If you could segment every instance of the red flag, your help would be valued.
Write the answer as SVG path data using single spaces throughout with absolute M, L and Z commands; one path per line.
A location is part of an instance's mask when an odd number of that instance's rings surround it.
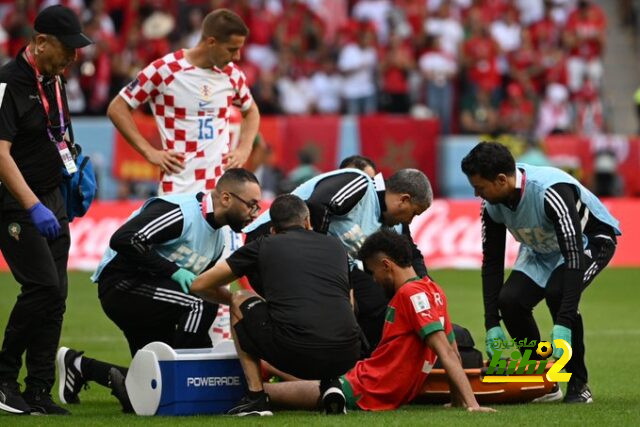
M 410 117 L 389 115 L 374 115 L 359 117 L 359 126 L 362 154 L 372 159 L 386 178 L 399 169 L 406 168 L 415 168 L 424 172 L 430 180 L 435 194 L 437 194 L 437 170 L 436 166 L 439 125 L 437 120 L 417 120 Z

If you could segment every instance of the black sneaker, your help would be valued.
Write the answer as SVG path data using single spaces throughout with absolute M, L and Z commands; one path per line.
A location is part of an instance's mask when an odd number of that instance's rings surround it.
M 125 377 L 119 369 L 112 367 L 109 371 L 109 386 L 111 389 L 111 394 L 118 399 L 122 407 L 123 413 L 133 413 L 134 411 L 127 392 L 125 382 Z
M 79 393 L 85 385 L 86 381 L 80 371 L 75 367 L 74 362 L 76 358 L 82 355 L 83 351 L 78 351 L 65 347 L 60 347 L 56 356 L 56 360 L 59 382 L 58 393 L 59 391 L 59 400 L 64 404 L 79 404 L 80 400 L 78 396 Z
M 346 399 L 342 390 L 339 380 L 335 379 L 328 381 L 321 381 L 320 386 L 320 392 L 325 414 L 330 415 L 337 415 L 346 414 Z
M 30 414 L 30 406 L 25 401 L 20 393 L 19 385 L 14 381 L 4 381 L 0 383 L 0 409 L 12 414 Z
M 227 415 L 244 416 L 272 416 L 273 414 L 270 407 L 270 400 L 268 394 L 262 393 L 258 398 L 252 399 L 248 396 L 243 397 L 234 407 L 227 412 Z
M 584 384 L 580 386 L 573 386 L 570 384 L 567 389 L 567 393 L 563 401 L 565 403 L 593 403 L 592 394 L 587 384 Z
M 31 415 L 70 415 L 69 411 L 61 407 L 54 402 L 49 392 L 44 389 L 27 389 L 22 395 L 25 401 L 30 407 L 31 411 Z

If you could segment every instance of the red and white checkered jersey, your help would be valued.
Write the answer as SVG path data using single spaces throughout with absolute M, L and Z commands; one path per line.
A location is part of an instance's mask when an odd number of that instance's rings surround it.
M 199 68 L 192 65 L 185 59 L 184 50 L 179 50 L 154 61 L 137 74 L 136 79 L 120 91 L 120 95 L 134 109 L 145 102 L 149 102 L 160 133 L 164 149 L 185 154 L 185 169 L 177 174 L 164 174 L 161 179 L 159 194 L 198 192 L 213 189 L 217 180 L 222 174 L 222 155 L 230 150 L 229 123 L 232 104 L 245 111 L 250 107 L 253 101 L 244 73 L 234 64 L 230 63 L 222 69 L 215 67 L 208 69 Z

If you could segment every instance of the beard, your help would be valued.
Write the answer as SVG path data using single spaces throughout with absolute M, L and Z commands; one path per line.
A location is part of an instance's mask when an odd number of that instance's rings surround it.
M 244 218 L 239 216 L 230 215 L 227 219 L 227 223 L 232 230 L 237 233 L 241 233 L 243 228 L 247 225 L 248 225 L 248 221 Z

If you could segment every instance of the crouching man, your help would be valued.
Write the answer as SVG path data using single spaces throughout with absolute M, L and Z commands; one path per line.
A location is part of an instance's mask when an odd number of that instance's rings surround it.
M 411 250 L 407 238 L 394 232 L 383 230 L 370 235 L 360 250 L 360 257 L 377 282 L 391 298 L 388 307 L 381 342 L 370 357 L 359 362 L 340 378 L 341 388 L 346 397 L 348 409 L 376 410 L 392 410 L 410 402 L 418 395 L 428 374 L 439 357 L 447 373 L 452 387 L 452 405 L 464 407 L 469 411 L 494 412 L 493 409 L 479 406 L 460 362 L 452 327 L 447 310 L 447 302 L 443 290 L 428 278 L 418 278 L 411 264 Z M 274 404 L 290 408 L 309 409 L 317 407 L 320 399 L 317 383 L 312 381 L 294 381 L 264 385 Z
M 238 354 L 247 380 L 249 392 L 229 413 L 235 415 L 272 415 L 268 394 L 264 392 L 259 361 L 263 359 L 278 369 L 303 379 L 321 380 L 315 386 L 315 394 L 322 399 L 327 413 L 344 413 L 346 401 L 337 378 L 355 365 L 360 353 L 360 333 L 351 304 L 347 253 L 338 239 L 312 231 L 307 205 L 295 195 L 284 195 L 275 199 L 271 207 L 272 234 L 263 236 L 238 249 L 225 262 L 220 262 L 197 278 L 192 284 L 191 291 L 209 301 L 230 304 L 232 332 Z M 241 291 L 232 294 L 223 286 L 244 275 L 249 276 L 255 292 Z

